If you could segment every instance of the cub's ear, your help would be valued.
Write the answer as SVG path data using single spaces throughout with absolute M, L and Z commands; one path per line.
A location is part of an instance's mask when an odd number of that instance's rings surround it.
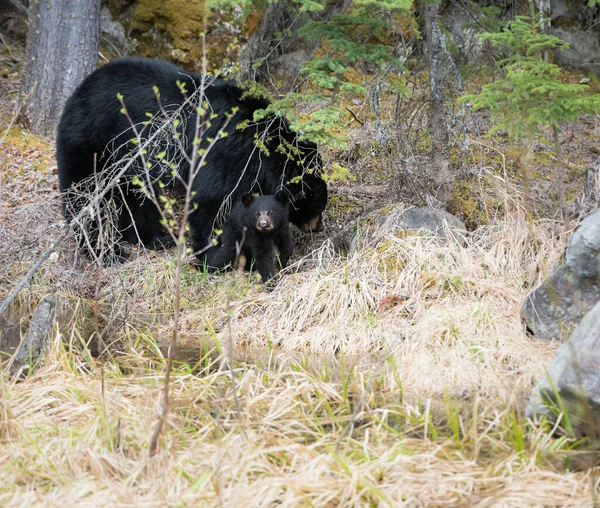
M 275 194 L 275 198 L 280 202 L 283 204 L 289 204 L 289 200 L 287 192 L 283 191 L 284 190 L 280 190 Z
M 254 199 L 254 196 L 251 194 L 247 193 L 242 195 L 241 200 L 242 204 L 247 207 L 251 204 Z

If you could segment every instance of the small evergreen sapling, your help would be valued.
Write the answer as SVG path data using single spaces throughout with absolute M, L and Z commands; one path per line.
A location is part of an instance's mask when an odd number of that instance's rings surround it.
M 390 40 L 395 38 L 399 29 L 397 19 L 401 17 L 409 18 L 413 0 L 355 0 L 345 12 L 333 15 L 329 21 L 309 21 L 299 30 L 299 34 L 309 40 L 321 40 L 322 52 L 304 64 L 302 71 L 310 86 L 303 94 L 289 95 L 298 100 L 321 103 L 322 107 L 310 114 L 308 118 L 297 124 L 292 123 L 292 127 L 301 128 L 313 141 L 342 146 L 346 143 L 339 127 L 344 110 L 344 103 L 358 97 L 364 97 L 369 87 L 378 80 L 390 79 L 395 87 L 403 87 L 394 77 L 402 65 Z M 368 68 L 369 72 L 357 71 L 361 66 Z
M 544 136 L 543 127 L 550 127 L 557 161 L 556 176 L 560 204 L 565 222 L 568 228 L 568 216 L 564 190 L 564 171 L 559 136 L 562 122 L 577 120 L 581 115 L 600 111 L 600 94 L 586 95 L 587 85 L 566 83 L 559 78 L 560 69 L 557 65 L 543 60 L 541 56 L 544 52 L 569 48 L 568 44 L 556 37 L 542 33 L 541 28 L 549 19 L 536 20 L 534 16 L 520 16 L 499 33 L 486 33 L 481 36 L 483 40 L 488 40 L 493 46 L 506 50 L 509 56 L 497 63 L 504 73 L 504 77 L 484 86 L 478 95 L 466 95 L 461 100 L 470 102 L 474 109 L 489 109 L 496 123 L 488 133 L 488 136 L 500 130 L 507 132 L 511 140 L 518 140 L 525 144 L 538 136 Z

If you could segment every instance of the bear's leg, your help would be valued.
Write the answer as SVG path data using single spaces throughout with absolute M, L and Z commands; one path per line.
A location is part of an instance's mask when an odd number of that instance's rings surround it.
M 121 215 L 119 223 L 119 228 L 122 232 L 125 240 L 133 244 L 141 243 L 146 248 L 154 250 L 160 250 L 172 247 L 175 243 L 171 236 L 160 223 L 162 218 L 160 213 L 155 204 L 147 197 L 137 192 L 133 192 L 122 189 L 125 198 L 124 205 L 121 210 Z M 158 199 L 158 193 L 156 195 Z
M 102 168 L 105 162 L 96 155 L 100 150 L 95 147 L 84 148 L 76 143 L 65 141 L 59 133 L 57 144 L 57 159 L 59 170 L 59 183 L 62 195 L 63 214 L 72 227 L 79 245 L 83 252 L 92 258 L 98 259 L 105 265 L 123 262 L 129 258 L 128 250 L 117 243 L 124 239 L 121 233 L 119 211 L 122 207 L 121 189 L 110 189 L 102 198 L 94 197 L 105 178 Z M 93 202 L 97 202 L 95 206 L 91 206 Z
M 64 142 L 59 132 L 56 155 L 58 164 L 58 171 L 63 215 L 70 224 L 75 235 L 80 249 L 92 258 L 101 256 L 100 248 L 99 233 L 102 229 L 102 210 L 104 210 L 106 200 L 102 200 L 96 208 L 90 207 L 90 201 L 95 188 L 95 183 L 92 177 L 95 168 L 94 159 L 88 152 L 82 150 L 79 146 Z
M 263 283 L 273 278 L 276 272 L 274 258 L 274 252 L 272 248 L 261 248 L 259 249 L 253 249 L 253 253 L 252 257 L 254 260 L 256 269 L 261 276 Z
M 287 224 L 283 231 L 275 240 L 276 245 L 279 251 L 279 261 L 282 269 L 286 267 L 293 252 L 294 245 L 290 234 L 288 229 Z
M 230 235 L 226 232 L 223 236 L 220 246 L 215 246 L 207 251 L 202 257 L 205 262 L 208 272 L 211 273 L 222 268 L 235 261 L 236 253 L 236 247 L 234 235 Z
M 203 199 L 201 202 L 196 200 L 197 205 L 195 209 L 190 213 L 188 221 L 190 227 L 192 250 L 199 259 L 202 259 L 212 251 L 216 251 L 217 247 L 211 247 L 211 239 L 213 236 L 213 225 L 221 205 L 220 201 L 211 201 Z M 223 237 L 220 242 L 222 244 L 225 240 Z M 232 244 L 235 245 L 235 240 Z
M 119 207 L 119 199 L 113 196 L 107 196 L 99 201 L 96 207 L 92 209 L 89 204 L 85 208 L 81 208 L 77 213 L 72 213 L 70 219 L 71 226 L 75 234 L 79 246 L 83 252 L 91 258 L 99 260 L 103 265 L 108 266 L 114 263 L 121 263 L 127 260 L 130 253 L 118 243 L 123 239 L 117 224 L 117 219 L 115 215 L 111 215 L 111 211 Z M 81 200 L 81 193 L 71 200 L 67 197 L 67 206 L 70 207 Z M 88 213 L 80 213 L 83 209 Z M 85 202 L 90 203 L 86 196 Z

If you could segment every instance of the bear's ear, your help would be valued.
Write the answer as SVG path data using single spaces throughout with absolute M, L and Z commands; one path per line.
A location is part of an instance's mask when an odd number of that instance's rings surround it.
M 242 204 L 247 207 L 251 204 L 254 199 L 254 196 L 251 194 L 247 193 L 242 195 L 241 200 Z
M 283 204 L 289 204 L 289 201 L 288 196 L 286 192 L 282 190 L 279 190 L 275 195 L 275 197 L 277 200 Z

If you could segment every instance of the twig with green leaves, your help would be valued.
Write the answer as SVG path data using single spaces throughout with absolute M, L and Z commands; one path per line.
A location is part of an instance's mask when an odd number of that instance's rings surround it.
M 190 247 L 186 247 L 186 234 L 188 230 L 188 217 L 195 207 L 192 199 L 194 195 L 194 184 L 199 172 L 204 165 L 206 157 L 217 141 L 227 135 L 225 130 L 236 111 L 226 114 L 226 118 L 216 136 L 208 141 L 207 147 L 200 147 L 203 140 L 203 134 L 217 115 L 210 112 L 210 108 L 206 100 L 205 93 L 206 82 L 202 81 L 199 89 L 194 92 L 188 101 L 193 100 L 196 105 L 194 109 L 195 115 L 194 135 L 189 153 L 183 152 L 184 157 L 189 165 L 187 181 L 183 181 L 179 175 L 176 168 L 172 168 L 171 177 L 179 179 L 185 190 L 183 212 L 179 225 L 174 217 L 174 198 L 170 198 L 156 192 L 149 172 L 145 172 L 141 177 L 134 178 L 134 183 L 156 207 L 161 215 L 161 222 L 176 244 L 176 265 L 174 287 L 173 320 L 171 339 L 168 349 L 168 357 L 163 390 L 163 397 L 161 409 L 157 424 L 151 438 L 150 447 L 150 456 L 158 453 L 158 441 L 168 413 L 169 403 L 170 376 L 173 364 L 174 354 L 177 344 L 179 321 L 181 309 L 181 286 L 183 265 L 188 254 L 192 254 Z M 141 153 L 143 168 L 152 166 L 151 162 L 145 160 L 145 154 Z M 208 244 L 205 248 L 193 254 L 200 254 L 212 246 Z M 183 95 L 187 94 L 186 88 L 180 88 Z M 158 180 L 159 188 L 165 186 Z M 139 139 L 139 132 L 134 130 Z M 177 118 L 172 121 L 180 123 Z

